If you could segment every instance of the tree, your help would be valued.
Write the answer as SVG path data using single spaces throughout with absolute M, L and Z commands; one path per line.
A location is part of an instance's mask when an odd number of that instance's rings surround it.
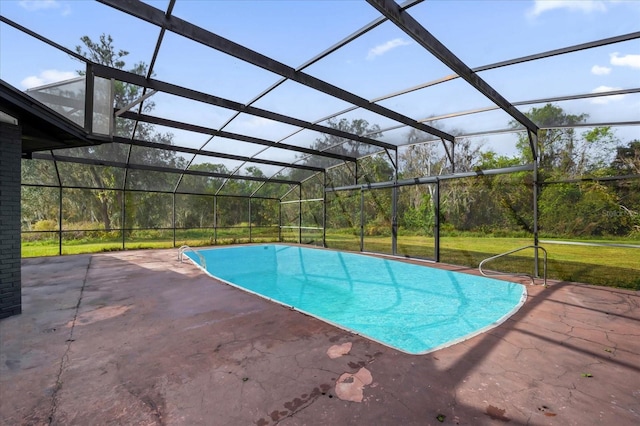
M 329 134 L 323 134 L 322 138 L 318 138 L 312 143 L 310 148 L 321 151 L 328 151 L 339 154 L 357 158 L 370 154 L 381 149 L 369 144 Z M 381 137 L 380 128 L 377 124 L 370 125 L 367 120 L 361 119 L 350 120 L 343 118 L 338 121 L 334 119 L 329 119 L 327 123 L 328 127 L 360 136 L 364 136 L 373 139 Z M 332 165 L 335 160 L 319 158 L 305 163 L 313 166 L 326 167 Z
M 438 142 L 419 143 L 429 137 L 413 128 L 406 136 L 408 147 L 400 156 L 403 178 L 444 175 L 453 172 L 466 172 L 489 167 L 488 160 L 497 160 L 496 154 L 491 151 L 484 151 L 482 144 L 473 144 L 470 139 L 461 137 L 456 139 L 448 154 Z M 481 185 L 482 180 L 472 179 L 457 179 L 440 185 L 440 211 L 443 216 L 458 228 L 469 229 L 484 220 L 485 216 L 494 217 L 486 208 L 480 209 L 476 204 L 488 201 L 487 189 Z M 407 190 L 402 191 L 399 201 L 398 211 L 402 213 L 400 220 L 402 225 L 412 229 L 430 233 L 435 221 L 435 185 L 416 185 Z M 454 129 L 448 133 L 459 134 L 460 130 Z M 453 165 L 448 157 L 453 153 Z M 436 122 L 431 124 L 439 127 Z
M 616 149 L 616 155 L 610 166 L 615 172 L 615 174 L 640 174 L 640 140 L 635 139 L 627 144 L 627 146 L 618 146 Z
M 538 200 L 541 230 L 547 234 L 567 237 L 595 235 L 627 235 L 633 225 L 633 211 L 627 206 L 629 201 L 634 199 L 632 190 L 633 182 L 623 182 L 619 184 L 585 183 L 546 183 L 544 182 L 581 178 L 587 175 L 595 177 L 610 175 L 632 174 L 635 152 L 633 142 L 627 147 L 618 146 L 616 158 L 612 159 L 619 141 L 610 127 L 595 127 L 581 132 L 577 126 L 587 122 L 588 114 L 572 115 L 555 105 L 548 104 L 540 108 L 532 108 L 526 115 L 542 128 L 538 135 L 539 171 L 543 185 Z M 522 159 L 532 161 L 528 138 L 522 135 L 517 144 Z
M 623 221 L 629 225 L 625 229 L 626 233 L 631 234 L 640 235 L 640 179 L 629 179 L 615 182 L 615 191 L 618 197 L 617 201 L 618 207 L 614 210 L 607 213 L 611 219 Z M 630 142 L 625 146 L 618 146 L 616 149 L 616 155 L 610 166 L 611 173 L 615 175 L 640 175 L 640 140 L 637 139 Z
M 23 229 L 28 230 L 48 230 L 52 231 L 56 229 L 59 218 L 59 189 L 55 188 L 35 186 L 27 186 L 23 184 L 36 184 L 38 185 L 55 184 L 57 180 L 55 169 L 52 162 L 48 161 L 32 159 L 34 160 L 22 160 L 22 165 L 21 169 L 23 185 L 21 189 L 21 213 Z M 37 229 L 45 227 L 49 229 Z
M 624 204 L 619 196 L 611 187 L 597 181 L 595 182 L 567 183 L 557 183 L 545 186 L 541 194 L 539 202 L 540 210 L 540 225 L 542 232 L 555 236 L 568 237 L 577 237 L 612 235 L 626 235 L 633 231 L 634 220 L 637 220 L 637 213 L 630 209 L 623 209 Z
M 412 128 L 406 135 L 407 148 L 402 151 L 399 156 L 401 179 L 431 176 L 438 176 L 448 172 L 450 168 L 447 156 L 441 148 L 441 141 L 420 143 L 431 136 L 426 133 Z M 431 184 L 421 184 L 404 188 L 399 192 L 398 206 L 399 223 L 401 227 L 414 231 L 419 231 L 431 235 L 435 219 L 434 215 L 435 185 Z
M 92 211 L 91 216 L 99 219 L 106 231 L 111 230 L 114 221 L 118 221 L 122 213 L 123 169 L 90 165 L 72 164 L 67 169 L 67 180 L 75 185 L 93 188 L 97 190 L 68 193 L 70 197 L 81 197 L 66 204 L 70 207 L 79 206 Z M 146 148 L 132 148 L 126 145 L 113 143 L 107 143 L 102 145 L 64 150 L 67 155 L 124 162 L 129 161 L 145 164 L 173 167 L 185 166 L 184 160 L 171 151 Z M 76 46 L 76 52 L 96 63 L 119 69 L 125 69 L 126 65 L 125 59 L 129 52 L 115 49 L 111 35 L 102 34 L 97 42 L 86 36 L 81 37 L 82 45 Z M 124 137 L 133 137 L 171 145 L 174 136 L 170 133 L 156 133 L 154 126 L 146 123 L 135 123 L 130 120 L 116 119 L 115 134 Z M 113 108 L 121 108 L 140 98 L 142 94 L 142 88 L 131 84 L 115 81 Z M 156 181 L 162 176 L 156 173 L 134 173 L 127 180 L 129 188 L 148 188 L 152 185 L 170 187 L 172 181 L 176 176 L 165 176 L 166 186 Z M 144 207 L 145 211 L 129 212 L 128 219 L 136 217 L 154 217 L 153 209 L 159 207 L 152 202 L 146 203 L 141 201 L 135 203 L 136 209 Z M 149 70 L 145 62 L 139 62 L 127 71 L 144 76 Z M 152 101 L 145 101 L 142 105 L 142 112 L 147 113 L 153 110 L 155 106 Z M 106 191 L 102 188 L 117 189 L 117 191 Z M 132 228 L 136 223 L 127 223 Z M 84 75 L 84 71 L 80 69 L 79 74 Z
M 580 133 L 575 126 L 584 124 L 588 118 L 588 114 L 575 115 L 567 113 L 561 108 L 552 104 L 548 104 L 540 108 L 533 108 L 525 114 L 529 118 L 541 128 L 538 135 L 538 155 L 540 173 L 543 178 L 554 177 L 574 178 L 603 167 L 610 156 L 617 142 L 617 138 L 609 127 L 597 127 Z M 521 135 L 517 143 L 521 158 L 531 163 L 533 158 L 529 145 L 528 135 Z M 511 125 L 515 128 L 519 127 L 518 123 L 512 121 Z
M 125 69 L 126 63 L 124 59 L 130 52 L 123 50 L 118 50 L 114 47 L 112 36 L 103 34 L 99 38 L 99 42 L 94 42 L 91 38 L 85 35 L 80 39 L 84 47 L 80 45 L 76 45 L 76 52 L 85 57 L 93 62 L 113 68 L 120 69 Z M 142 88 L 131 84 L 115 81 L 114 103 L 116 108 L 123 107 L 138 99 L 141 96 Z M 148 66 L 143 62 L 138 62 L 131 68 L 126 71 L 140 75 L 146 75 L 148 71 Z M 145 101 L 143 105 L 143 111 L 148 112 L 154 110 L 155 106 L 154 101 Z M 85 75 L 85 70 L 79 70 L 78 75 Z
M 327 151 L 353 157 L 357 159 L 382 149 L 368 144 L 328 134 L 323 134 L 322 138 L 317 138 L 310 148 L 322 151 Z M 355 223 L 353 219 L 353 213 L 359 211 L 359 198 L 347 195 L 342 192 L 334 192 L 327 209 L 328 225 L 339 228 L 348 227 L 355 229 Z M 333 119 L 328 120 L 328 126 L 342 131 L 375 139 L 381 136 L 380 128 L 377 124 L 372 125 L 365 119 L 354 119 L 350 121 L 344 118 L 337 121 Z M 351 163 L 345 163 L 328 169 L 326 173 L 328 187 L 336 187 L 355 184 L 355 165 Z M 375 181 L 378 174 L 388 175 L 388 169 L 377 160 L 366 160 L 362 163 L 366 170 L 366 180 Z M 335 160 L 317 156 L 309 161 L 305 161 L 305 164 L 327 168 L 335 164 Z M 358 172 L 360 179 L 363 173 Z M 318 189 L 317 193 L 323 193 Z

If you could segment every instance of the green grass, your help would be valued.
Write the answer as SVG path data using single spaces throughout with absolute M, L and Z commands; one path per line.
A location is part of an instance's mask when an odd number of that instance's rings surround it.
M 541 244 L 548 250 L 548 278 L 640 290 L 640 248 L 599 247 L 552 244 Z M 441 262 L 476 268 L 484 258 L 532 244 L 532 238 L 506 238 L 443 235 L 441 239 Z M 413 257 L 434 258 L 434 237 L 400 235 L 398 239 L 398 254 Z M 533 273 L 533 249 L 528 249 L 487 264 L 487 268 L 507 272 Z M 63 240 L 63 255 L 122 250 L 122 241 L 84 240 Z M 125 249 L 172 248 L 173 243 L 172 233 L 157 233 L 149 232 L 126 238 Z M 22 243 L 22 257 L 54 256 L 58 254 L 58 240 L 41 240 Z M 212 230 L 202 231 L 176 232 L 176 247 L 186 244 L 193 247 L 214 245 Z M 327 232 L 327 247 L 344 250 L 359 251 L 360 239 L 352 234 L 341 232 Z M 219 229 L 217 236 L 217 245 L 249 242 L 248 229 Z M 365 236 L 365 251 L 391 253 L 391 237 Z M 254 229 L 251 236 L 251 242 L 277 242 L 277 233 L 270 229 Z M 306 240 L 312 239 L 317 243 L 322 240 L 322 233 L 302 234 Z M 297 241 L 297 232 L 283 232 L 283 240 L 288 241 Z M 640 245 L 640 241 L 620 240 L 607 240 L 608 242 Z M 542 262 L 538 268 L 542 272 Z M 605 240 L 592 240 L 597 243 Z
M 599 259 L 599 263 L 623 268 L 640 269 L 640 260 L 632 255 L 640 256 L 640 249 L 564 245 L 554 244 L 539 244 L 549 251 L 549 260 L 577 262 L 582 262 L 586 259 Z M 463 251 L 487 253 L 487 257 L 506 252 L 521 247 L 532 245 L 533 241 L 531 238 L 506 238 L 457 236 L 453 237 L 442 236 L 440 242 L 441 251 Z M 434 254 L 434 241 L 433 237 L 407 236 L 399 236 L 398 241 L 398 254 L 410 253 L 416 257 L 432 258 Z M 327 243 L 330 247 L 354 250 L 359 250 L 359 238 L 341 234 L 327 234 Z M 369 247 L 368 251 L 390 252 L 390 237 L 373 237 L 365 236 L 365 249 Z M 608 240 L 608 242 L 640 245 L 640 241 L 620 241 Z M 533 249 L 521 253 L 532 255 Z M 601 243 L 606 241 L 600 240 L 590 240 Z M 590 242 L 584 239 L 579 242 Z
M 634 248 L 580 246 L 552 244 L 541 244 L 548 252 L 548 278 L 640 290 L 640 249 Z M 507 238 L 456 236 L 442 236 L 440 243 L 441 262 L 477 268 L 481 261 L 492 256 L 532 244 L 532 238 Z M 507 272 L 532 274 L 534 250 L 528 249 L 486 264 L 487 269 Z M 398 236 L 398 254 L 432 259 L 434 255 L 433 238 L 416 236 Z M 342 233 L 332 233 L 327 235 L 327 245 L 332 248 L 357 251 L 360 243 L 359 237 Z M 365 251 L 391 253 L 390 237 L 375 237 L 365 236 Z M 608 240 L 612 242 L 640 245 L 637 241 L 618 241 Z M 538 268 L 541 274 L 543 269 L 541 260 Z M 602 240 L 593 240 L 593 242 L 605 242 Z

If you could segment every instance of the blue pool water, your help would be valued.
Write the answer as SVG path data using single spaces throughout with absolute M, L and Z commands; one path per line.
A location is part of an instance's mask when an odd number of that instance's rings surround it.
M 519 309 L 527 296 L 524 285 L 371 256 L 304 247 L 280 245 L 252 245 L 198 250 L 205 260 L 206 269 L 209 274 L 228 283 L 303 312 L 350 331 L 411 354 L 423 354 L 468 338 L 499 324 Z M 200 258 L 191 252 L 184 253 L 199 266 Z

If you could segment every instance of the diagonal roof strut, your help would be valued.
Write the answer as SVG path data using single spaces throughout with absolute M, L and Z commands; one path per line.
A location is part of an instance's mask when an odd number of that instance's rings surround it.
M 516 108 L 456 56 L 443 44 L 410 15 L 405 11 L 393 0 L 366 0 L 370 4 L 424 48 L 466 81 L 488 98 L 531 132 L 537 133 L 539 127 L 524 114 Z

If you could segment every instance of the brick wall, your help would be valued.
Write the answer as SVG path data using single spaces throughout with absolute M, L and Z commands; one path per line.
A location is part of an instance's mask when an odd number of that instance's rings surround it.
M 16 125 L 0 122 L 0 319 L 21 313 L 21 235 L 20 231 L 21 187 L 21 129 Z

